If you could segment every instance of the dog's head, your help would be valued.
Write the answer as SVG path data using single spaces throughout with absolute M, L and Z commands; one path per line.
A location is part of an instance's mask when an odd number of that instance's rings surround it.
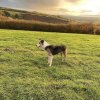
M 45 47 L 49 45 L 45 40 L 41 39 L 39 39 L 39 43 L 35 46 L 45 49 Z

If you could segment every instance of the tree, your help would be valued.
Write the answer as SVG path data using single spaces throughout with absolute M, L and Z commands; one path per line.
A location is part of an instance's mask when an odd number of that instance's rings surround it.
M 15 14 L 14 18 L 19 18 L 19 15 L 17 14 Z
M 10 15 L 11 14 L 7 11 L 5 11 L 3 12 L 5 16 L 9 17 Z

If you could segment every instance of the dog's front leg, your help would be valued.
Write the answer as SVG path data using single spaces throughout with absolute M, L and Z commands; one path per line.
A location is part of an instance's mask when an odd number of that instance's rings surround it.
M 48 64 L 50 64 L 50 57 L 48 55 Z
M 53 56 L 51 55 L 49 56 L 48 57 L 48 63 L 50 67 L 52 64 Z
M 53 65 L 52 64 L 53 56 L 50 56 L 50 62 L 49 66 Z

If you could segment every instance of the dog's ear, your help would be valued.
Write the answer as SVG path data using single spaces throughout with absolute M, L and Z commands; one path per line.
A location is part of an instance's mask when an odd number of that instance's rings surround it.
M 44 39 L 39 38 L 40 41 Z

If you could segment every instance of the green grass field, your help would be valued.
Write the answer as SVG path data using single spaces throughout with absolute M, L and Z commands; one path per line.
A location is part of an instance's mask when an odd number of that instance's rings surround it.
M 5 30 L 0 30 L 0 100 L 100 100 L 100 36 L 93 35 L 71 34 L 57 33 L 41 32 L 27 31 Z M 54 44 L 62 44 L 66 45 L 68 49 L 67 62 L 68 63 L 63 63 L 62 64 L 60 55 L 55 56 L 54 58 L 52 67 L 49 67 L 47 63 L 47 56 L 46 52 L 42 51 L 43 50 L 37 48 L 36 45 L 38 42 L 38 38 L 42 38 L 48 41 L 49 43 Z

